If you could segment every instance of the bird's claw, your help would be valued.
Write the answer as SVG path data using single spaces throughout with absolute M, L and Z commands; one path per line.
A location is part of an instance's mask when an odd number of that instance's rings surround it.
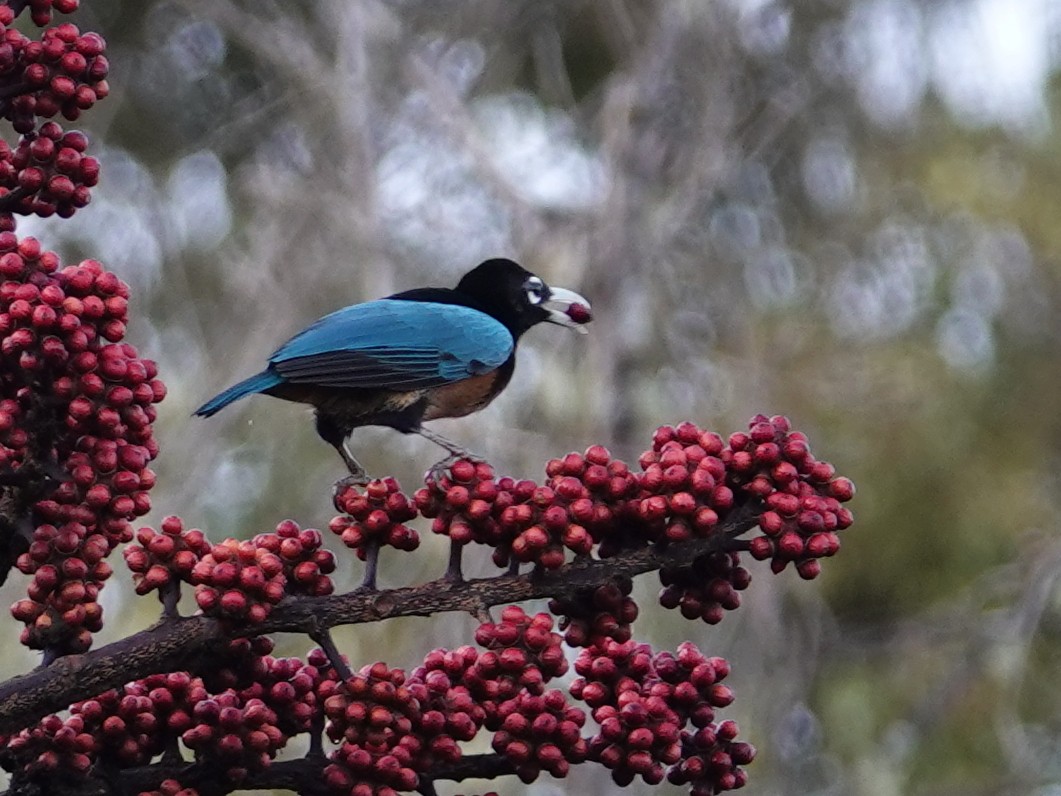
M 433 465 L 425 475 L 425 480 L 437 482 L 441 481 L 444 477 L 451 476 L 450 469 L 454 463 L 463 460 L 469 461 L 476 464 L 487 463 L 486 459 L 470 452 L 464 451 L 458 453 L 454 452 L 449 456 Z
M 335 503 L 338 510 L 342 510 L 338 505 L 338 499 L 342 493 L 351 487 L 365 487 L 371 480 L 365 472 L 357 474 L 352 474 L 339 479 L 333 484 L 333 503 Z

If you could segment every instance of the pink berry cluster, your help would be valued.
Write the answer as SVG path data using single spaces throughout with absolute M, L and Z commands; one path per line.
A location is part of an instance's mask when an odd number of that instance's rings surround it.
M 286 737 L 308 731 L 318 708 L 317 690 L 321 682 L 329 676 L 325 671 L 327 663 L 310 655 L 307 663 L 295 658 L 278 658 L 271 655 L 274 645 L 268 637 L 258 636 L 233 640 L 226 651 L 202 677 L 205 686 L 212 693 L 234 692 L 243 700 L 260 699 L 277 714 L 275 725 Z
M 101 166 L 96 158 L 85 155 L 89 141 L 83 133 L 75 131 L 65 132 L 56 122 L 46 122 L 38 131 L 25 134 L 14 151 L 4 142 L 0 141 L 0 189 L 19 190 L 21 197 L 9 210 L 24 215 L 34 214 L 44 218 L 54 214 L 67 218 L 90 201 L 90 189 L 97 184 Z
M 835 468 L 828 462 L 817 460 L 811 453 L 804 433 L 791 430 L 787 417 L 756 415 L 749 424 L 749 431 L 732 434 L 723 455 L 733 488 L 762 501 L 766 510 L 759 516 L 759 526 L 764 535 L 750 540 L 750 554 L 758 560 L 770 559 L 773 572 L 780 572 L 792 561 L 801 576 L 810 580 L 820 573 L 820 558 L 836 554 L 840 544 L 837 532 L 849 527 L 854 519 L 850 510 L 840 505 L 854 497 L 854 486 L 849 479 L 835 476 Z
M 473 647 L 465 645 L 455 650 L 436 649 L 427 654 L 422 664 L 412 672 L 407 682 L 410 691 L 420 704 L 421 710 L 416 729 L 424 742 L 418 758 L 418 770 L 426 770 L 436 763 L 456 763 L 462 755 L 459 743 L 472 740 L 482 727 L 486 719 L 486 709 L 464 683 L 466 673 L 477 663 L 479 652 Z
M 232 641 L 227 658 L 205 678 L 191 678 L 192 688 L 186 690 L 180 709 L 169 713 L 169 724 L 199 759 L 215 761 L 224 769 L 229 782 L 241 782 L 249 771 L 267 766 L 278 750 L 284 747 L 291 736 L 308 731 L 318 710 L 317 689 L 323 677 L 315 665 L 292 658 L 275 658 L 267 653 L 273 648 L 270 639 L 260 638 Z M 164 710 L 169 706 L 161 703 L 160 708 Z
M 242 782 L 250 771 L 266 768 L 279 749 L 285 745 L 287 738 L 277 725 L 277 714 L 260 698 L 243 699 L 239 694 L 229 691 L 197 701 L 191 711 L 192 726 L 181 734 L 181 741 L 196 754 L 197 759 L 214 761 L 223 769 L 228 780 L 234 783 Z
M 571 764 L 585 761 L 588 753 L 587 743 L 581 736 L 581 730 L 587 718 L 582 710 L 569 704 L 563 691 L 550 690 L 538 695 L 523 690 L 498 706 L 497 719 L 501 725 L 492 738 L 492 748 L 510 760 L 515 766 L 516 773 L 524 783 L 534 782 L 543 770 L 557 778 L 566 777 Z
M 163 732 L 183 730 L 179 716 L 175 721 L 175 711 L 167 709 L 176 699 L 187 705 L 186 693 L 192 690 L 195 681 L 185 673 L 174 673 L 167 675 L 156 675 L 73 705 L 67 718 L 48 716 L 34 727 L 24 730 L 8 741 L 2 761 L 5 769 L 13 773 L 15 782 L 26 780 L 35 783 L 44 793 L 67 781 L 71 774 L 85 774 L 98 759 L 118 767 L 140 765 L 162 750 Z
M 317 694 L 324 678 L 317 666 L 297 659 L 271 657 L 272 642 L 265 637 L 233 640 L 203 678 L 184 672 L 156 674 L 73 705 L 67 718 L 52 716 L 11 738 L 0 760 L 17 782 L 34 782 L 41 792 L 57 792 L 71 774 L 83 774 L 98 762 L 113 770 L 145 765 L 177 737 L 194 752 L 196 760 L 211 764 L 228 783 L 242 783 L 250 771 L 263 769 L 293 735 L 309 731 L 318 712 Z
M 631 636 L 631 624 L 637 617 L 639 609 L 636 603 L 630 596 L 633 585 L 632 579 L 623 577 L 594 588 L 579 589 L 572 598 L 552 598 L 549 603 L 549 611 L 561 618 L 559 628 L 564 631 L 564 640 L 569 646 L 580 647 L 602 644 L 606 638 L 621 642 L 629 640 Z
M 191 582 L 196 585 L 195 597 L 200 609 L 207 615 L 253 623 L 263 622 L 277 603 L 286 595 L 286 579 L 284 575 L 284 563 L 278 555 L 250 540 L 242 541 L 227 539 L 211 547 L 191 571 Z
M 623 526 L 617 521 L 622 519 L 628 500 L 636 494 L 638 486 L 637 479 L 625 462 L 613 458 L 607 448 L 598 445 L 588 447 L 583 454 L 572 452 L 563 457 L 550 460 L 546 465 L 547 483 L 566 504 L 571 523 L 586 528 L 595 543 L 600 544 L 598 554 L 604 557 L 614 554 L 625 541 L 615 535 Z
M 132 572 L 136 593 L 142 595 L 155 590 L 161 591 L 170 585 L 182 581 L 190 583 L 192 570 L 211 549 L 211 544 L 200 529 L 185 530 L 181 518 L 169 515 L 162 520 L 159 531 L 146 527 L 140 528 L 136 535 L 137 544 L 131 544 L 123 550 L 124 561 Z
M 639 474 L 640 496 L 635 502 L 637 515 L 644 525 L 646 535 L 654 541 L 681 542 L 697 537 L 711 536 L 721 518 L 731 510 L 734 504 L 734 494 L 726 482 L 726 465 L 720 457 L 724 447 L 721 437 L 713 432 L 704 431 L 691 423 L 684 423 L 675 428 L 664 426 L 655 431 L 652 449 L 643 453 L 639 459 L 643 472 Z
M 251 637 L 232 639 L 211 659 L 210 666 L 203 668 L 202 676 L 205 687 L 212 693 L 220 693 L 229 689 L 239 691 L 252 685 L 255 677 L 263 674 L 262 662 L 273 652 L 275 646 L 271 638 L 266 636 L 251 636 Z
M 142 791 L 136 796 L 199 796 L 198 790 L 191 787 L 184 787 L 178 780 L 172 779 L 167 779 L 160 783 L 158 789 L 149 791 Z
M 507 606 L 502 610 L 500 623 L 486 622 L 478 627 L 475 634 L 476 642 L 485 649 L 464 675 L 464 682 L 485 707 L 487 729 L 497 730 L 498 705 L 513 698 L 523 690 L 535 696 L 542 694 L 545 684 L 567 672 L 568 665 L 561 643 L 562 637 L 553 630 L 553 619 L 549 614 L 541 613 L 530 616 L 519 606 Z
M 51 20 L 53 11 L 64 14 L 70 14 L 77 10 L 80 4 L 80 0 L 29 0 L 28 5 L 33 23 L 39 26 L 47 25 Z
M 111 548 L 104 534 L 90 533 L 81 523 L 71 522 L 58 527 L 44 523 L 35 529 L 28 551 L 18 557 L 16 564 L 21 572 L 33 576 L 27 588 L 27 597 L 16 601 L 11 608 L 12 617 L 25 624 L 20 636 L 20 642 L 32 648 L 82 652 L 91 646 L 92 634 L 102 629 L 102 609 L 98 602 L 99 592 L 112 570 L 105 558 Z
M 144 765 L 153 755 L 162 751 L 162 739 L 174 707 L 174 694 L 183 695 L 192 685 L 192 680 L 187 674 L 176 673 L 169 676 L 157 675 L 147 680 L 127 684 L 120 690 L 112 690 L 72 706 L 73 717 L 81 720 L 85 731 L 97 738 L 97 745 L 93 751 L 98 758 L 120 766 Z
M 500 495 L 493 468 L 487 463 L 462 459 L 452 464 L 447 474 L 436 480 L 429 473 L 424 486 L 414 494 L 415 504 L 422 515 L 432 519 L 432 532 L 447 535 L 455 544 L 464 545 L 473 542 L 499 547 L 504 540 L 500 524 L 495 517 L 495 505 Z M 502 506 L 510 505 L 506 498 L 502 502 Z
M 739 766 L 751 761 L 755 750 L 748 745 L 734 743 L 736 726 L 729 721 L 721 738 L 714 711 L 733 702 L 733 692 L 721 682 L 730 670 L 722 658 L 706 658 L 689 642 L 680 646 L 677 655 L 662 653 L 654 655 L 648 645 L 607 640 L 603 645 L 584 649 L 575 663 L 578 678 L 571 684 L 571 695 L 588 703 L 600 730 L 589 742 L 588 756 L 610 769 L 614 782 L 625 787 L 638 775 L 648 784 L 659 784 L 667 776 L 673 782 L 694 784 L 694 793 L 710 794 L 743 786 L 746 777 Z M 717 762 L 702 770 L 689 760 L 718 753 Z M 703 746 L 710 734 L 715 746 Z M 693 770 L 703 775 L 697 778 L 692 775 Z
M 545 568 L 557 568 L 565 563 L 565 551 L 609 557 L 626 548 L 652 543 L 663 545 L 710 537 L 734 508 L 752 501 L 764 501 L 763 537 L 751 541 L 750 551 L 758 558 L 771 558 L 775 572 L 794 560 L 803 577 L 814 577 L 819 568 L 816 558 L 834 553 L 838 547 L 836 532 L 851 524 L 851 513 L 839 505 L 854 494 L 850 480 L 835 477 L 832 465 L 815 460 L 807 448 L 805 435 L 790 430 L 787 418 L 757 415 L 750 423 L 750 432 L 732 434 L 728 441 L 689 422 L 657 428 L 651 449 L 639 456 L 640 472 L 634 473 L 600 445 L 548 462 L 546 484 L 496 477 L 489 464 L 460 459 L 441 477 L 430 476 L 413 498 L 420 513 L 433 520 L 432 530 L 460 545 L 475 541 L 492 547 L 495 564 L 533 562 Z M 665 602 L 715 622 L 723 611 L 740 604 L 737 592 L 747 586 L 747 574 L 736 559 L 713 557 L 667 574 Z
M 316 691 L 323 677 L 317 666 L 294 657 L 280 658 L 261 656 L 252 669 L 253 679 L 241 692 L 245 698 L 261 698 L 277 715 L 276 725 L 287 737 L 308 731 L 317 712 Z
M 720 551 L 696 557 L 689 566 L 665 567 L 660 570 L 660 578 L 663 588 L 659 597 L 660 604 L 667 609 L 679 608 L 682 616 L 688 619 L 699 618 L 709 624 L 716 624 L 722 620 L 725 611 L 734 610 L 741 605 L 740 592 L 747 588 L 751 581 L 751 575 L 740 563 L 739 553 Z
M 110 66 L 103 53 L 106 47 L 105 39 L 93 32 L 82 34 L 76 25 L 66 23 L 45 29 L 39 41 L 31 40 L 10 26 L 11 10 L 5 6 L 0 11 L 0 25 L 4 26 L 4 42 L 0 54 L 0 80 L 22 90 L 10 97 L 2 107 L 4 117 L 10 120 L 16 132 L 26 134 L 35 128 L 37 118 L 50 118 L 59 114 L 71 121 L 79 118 L 81 113 L 109 94 L 109 86 L 106 80 Z
M 416 505 L 424 516 L 433 519 L 432 531 L 449 536 L 458 545 L 474 541 L 494 547 L 493 560 L 498 565 L 532 562 L 546 569 L 556 569 L 565 563 L 565 548 L 579 555 L 587 555 L 592 549 L 593 539 L 588 530 L 571 516 L 567 503 L 554 487 L 506 477 L 495 480 L 493 469 L 487 464 L 464 459 L 453 463 L 448 474 L 436 480 L 430 474 L 424 487 L 415 494 Z
M 330 530 L 339 536 L 347 547 L 354 549 L 361 560 L 365 560 L 369 544 L 392 547 L 405 551 L 415 550 L 419 545 L 419 534 L 404 524 L 417 516 L 416 508 L 402 491 L 396 479 L 389 477 L 372 481 L 362 489 L 353 485 L 347 486 L 336 495 L 335 502 L 336 508 L 345 513 L 334 518 L 329 525 Z
M 84 720 L 78 716 L 72 716 L 65 720 L 59 716 L 51 715 L 32 728 L 23 730 L 8 741 L 2 761 L 5 769 L 16 773 L 13 783 L 29 782 L 48 793 L 48 785 L 86 774 L 91 769 L 98 743 L 96 736 L 86 730 Z
M 66 473 L 55 488 L 32 506 L 36 529 L 29 550 L 15 562 L 23 573 L 34 576 L 27 601 L 16 602 L 16 616 L 26 624 L 22 643 L 57 653 L 86 651 L 102 615 L 95 600 L 110 569 L 101 561 L 115 545 L 132 538 L 131 520 L 150 510 L 149 492 L 156 479 L 148 464 L 159 452 L 151 430 L 156 413 L 154 405 L 166 395 L 154 362 L 140 358 L 132 346 L 121 342 L 126 330 L 128 287 L 94 260 L 60 269 L 59 258 L 28 237 L 20 240 L 11 232 L 0 232 L 0 375 L 0 469 Z
M 421 751 L 421 741 L 413 730 L 420 714 L 419 703 L 405 683 L 405 675 L 401 670 L 388 668 L 385 663 L 374 663 L 344 682 L 326 680 L 322 682 L 319 693 L 328 722 L 326 730 L 332 740 L 340 743 L 324 773 L 325 783 L 332 792 L 354 796 L 396 796 L 397 792 L 415 789 L 420 779 L 414 765 Z
M 253 540 L 256 546 L 277 556 L 283 565 L 283 571 L 287 586 L 287 593 L 320 596 L 331 594 L 335 586 L 328 575 L 335 570 L 336 562 L 333 554 L 322 547 L 323 537 L 317 529 L 301 529 L 297 523 L 291 520 L 284 520 L 277 525 L 274 533 L 256 535 Z

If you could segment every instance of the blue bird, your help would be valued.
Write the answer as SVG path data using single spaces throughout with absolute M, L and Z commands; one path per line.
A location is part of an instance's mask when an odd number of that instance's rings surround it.
M 282 345 L 269 358 L 265 369 L 218 394 L 194 412 L 206 418 L 247 395 L 258 393 L 315 406 L 317 434 L 337 450 L 351 473 L 345 483 L 367 483 L 367 475 L 345 444 L 353 429 L 370 425 L 387 426 L 404 433 L 417 433 L 446 449 L 451 455 L 431 469 L 436 472 L 455 458 L 472 455 L 457 444 L 422 427 L 423 422 L 441 418 L 462 417 L 486 407 L 509 383 L 515 366 L 515 349 L 522 334 L 542 321 L 582 331 L 591 318 L 589 301 L 572 291 L 548 286 L 542 279 L 508 259 L 490 259 L 465 274 L 455 288 L 420 288 L 344 308 L 320 319 Z

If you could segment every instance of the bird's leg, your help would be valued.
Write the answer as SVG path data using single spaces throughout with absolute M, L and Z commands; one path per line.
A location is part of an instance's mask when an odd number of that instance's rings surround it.
M 350 452 L 344 439 L 337 447 L 337 450 L 351 474 L 339 481 L 348 485 L 365 485 L 371 480 L 364 468 L 353 456 Z
M 371 480 L 364 468 L 350 453 L 343 441 L 336 448 L 350 471 L 350 475 L 338 479 L 333 486 L 333 502 L 337 501 L 338 497 L 350 486 L 358 487 L 367 485 Z
M 456 443 L 437 433 L 424 428 L 420 427 L 414 430 L 417 434 L 447 450 L 451 455 L 433 465 L 428 472 L 429 477 L 437 481 L 442 477 L 453 463 L 461 459 L 467 459 L 479 462 L 484 462 L 483 457 L 469 451 Z
M 319 436 L 336 450 L 349 470 L 350 475 L 337 481 L 334 486 L 334 491 L 336 495 L 348 486 L 362 486 L 367 484 L 370 479 L 365 469 L 351 454 L 346 444 L 346 440 L 352 430 L 343 426 L 333 417 L 318 410 L 316 417 L 316 428 Z

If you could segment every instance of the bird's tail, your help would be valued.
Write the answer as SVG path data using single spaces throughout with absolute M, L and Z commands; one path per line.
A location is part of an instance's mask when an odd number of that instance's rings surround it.
M 199 416 L 210 417 L 228 405 L 248 395 L 262 392 L 281 383 L 282 379 L 278 374 L 266 370 L 242 381 L 225 390 L 199 407 L 193 414 Z

